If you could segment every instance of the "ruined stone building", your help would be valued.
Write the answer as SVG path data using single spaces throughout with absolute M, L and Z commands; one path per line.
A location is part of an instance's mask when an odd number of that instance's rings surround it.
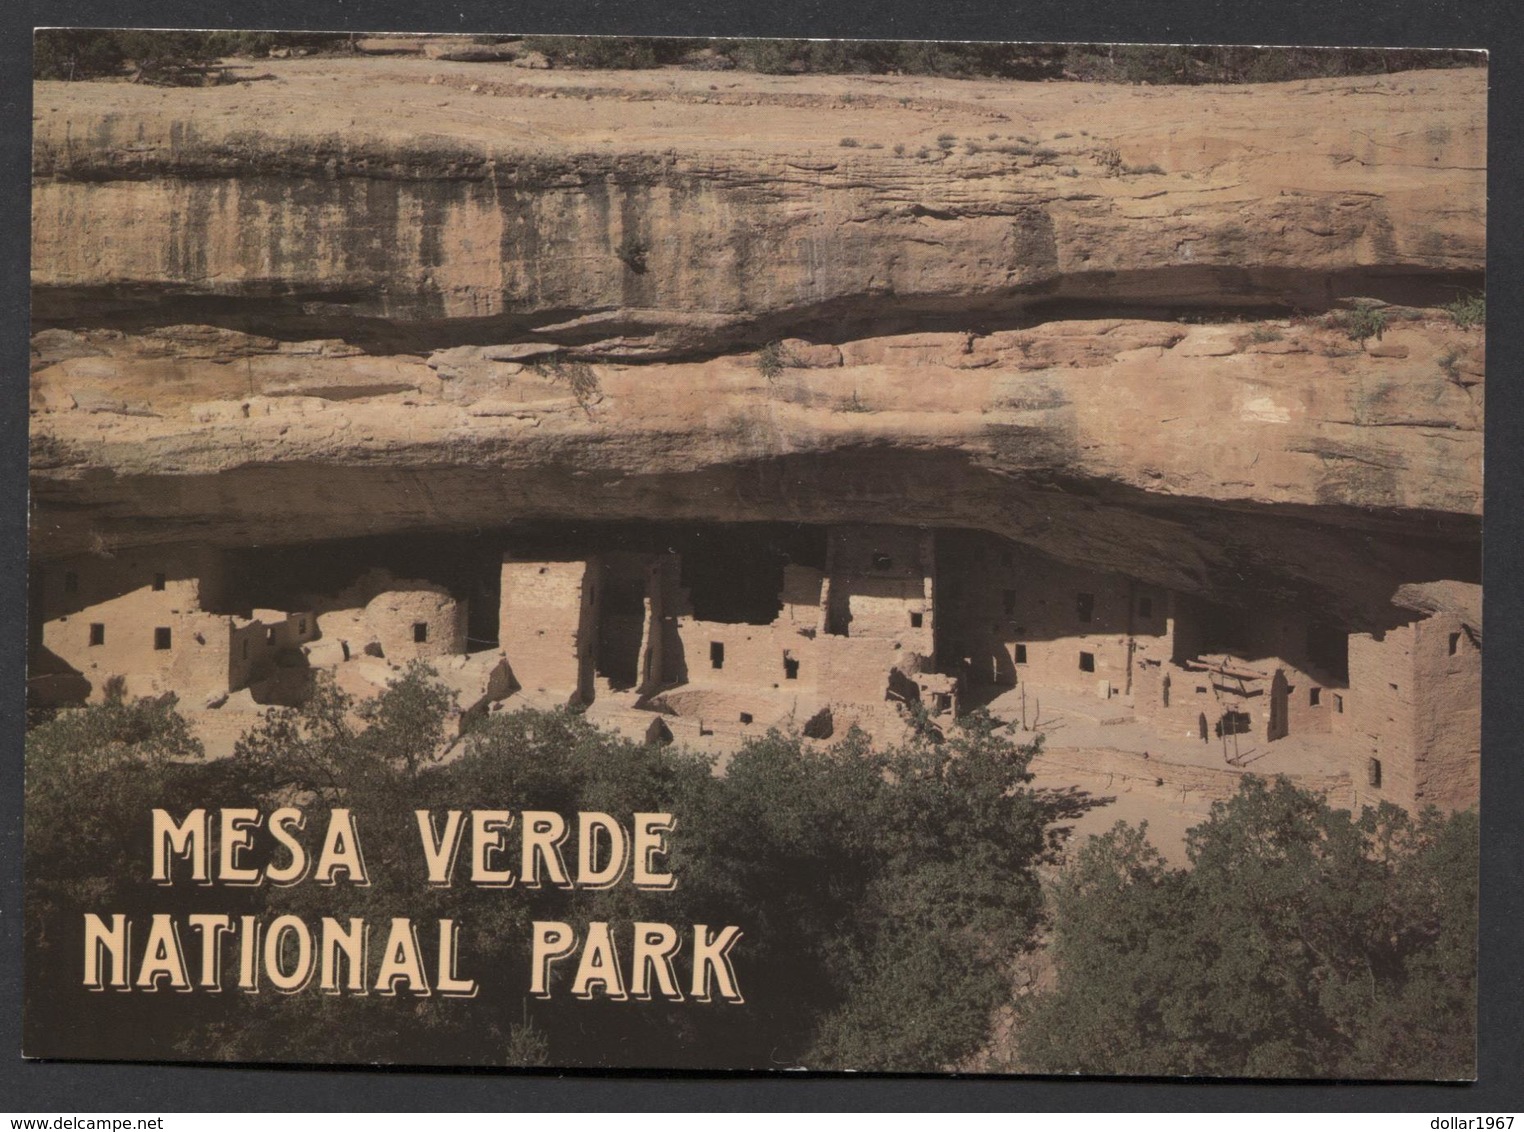
M 317 636 L 316 620 L 310 613 L 249 610 L 238 613 L 225 611 L 222 556 L 204 548 L 178 548 L 110 556 L 75 555 L 34 574 L 31 588 L 32 622 L 30 698 L 48 704 L 102 697 L 108 681 L 119 677 L 124 693 L 141 696 L 173 691 L 186 703 L 195 704 L 244 687 L 269 675 L 281 650 L 295 649 Z
M 616 552 L 579 561 L 504 561 L 499 638 L 517 681 L 557 701 L 587 704 L 622 693 L 628 706 L 656 709 L 672 721 L 690 721 L 701 735 L 792 720 L 829 735 L 832 704 L 857 706 L 859 715 L 917 694 L 917 677 L 935 668 L 934 541 L 931 533 L 897 527 L 831 527 L 826 534 L 823 568 L 793 562 L 781 565 L 777 591 L 730 613 L 696 604 L 679 554 Z
M 1000 539 L 960 535 L 956 571 L 944 568 L 940 605 L 947 643 L 941 664 L 966 676 L 972 688 L 1030 687 L 1129 700 L 1137 715 L 1163 735 L 1219 745 L 1230 764 L 1250 745 L 1309 735 L 1340 736 L 1357 803 L 1374 804 L 1386 799 L 1413 810 L 1429 804 L 1462 809 L 1479 799 L 1481 639 L 1480 587 L 1454 582 L 1399 589 L 1386 631 L 1350 634 L 1316 620 L 1303 610 L 1268 603 L 1231 609 L 1120 576 L 1073 568 Z
M 464 606 L 433 583 L 395 579 L 383 570 L 370 570 L 337 595 L 305 597 L 296 611 L 240 607 L 226 585 L 226 555 L 204 547 L 183 547 L 107 556 L 80 555 L 33 572 L 30 700 L 41 705 L 103 699 L 113 682 L 128 696 L 150 696 L 172 691 L 189 708 L 215 703 L 242 689 L 259 686 L 266 702 L 296 702 L 305 695 L 312 669 L 367 655 L 403 662 L 465 653 Z
M 826 739 L 851 722 L 886 740 L 904 731 L 903 706 L 918 702 L 936 718 L 1016 692 L 1040 714 L 1040 702 L 1114 702 L 1168 743 L 1205 744 L 1233 766 L 1270 743 L 1316 737 L 1337 745 L 1357 802 L 1462 808 L 1478 797 L 1481 617 L 1478 587 L 1453 582 L 1402 587 L 1385 630 L 1350 634 L 1298 608 L 1269 602 L 1230 608 L 1116 574 L 1077 568 L 1013 542 L 979 533 L 874 525 L 813 527 L 792 556 L 743 545 L 727 554 L 610 545 L 599 552 L 505 553 L 497 573 L 497 640 L 470 639 L 468 604 L 438 582 L 402 578 L 373 565 L 330 592 L 299 592 L 288 610 L 241 607 L 222 554 L 192 547 L 62 560 L 34 574 L 33 700 L 56 703 L 102 697 L 113 677 L 133 696 L 175 691 L 187 709 L 214 707 L 244 688 L 257 704 L 301 702 L 316 671 L 328 668 L 359 695 L 371 694 L 414 659 L 441 665 L 467 716 L 489 711 L 517 692 L 524 704 L 580 706 L 634 738 L 722 746 L 775 726 Z

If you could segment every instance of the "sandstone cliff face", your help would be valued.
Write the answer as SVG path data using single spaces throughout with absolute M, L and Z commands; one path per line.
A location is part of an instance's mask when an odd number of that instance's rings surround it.
M 273 82 L 169 92 L 112 84 L 39 84 L 35 118 L 33 452 L 36 554 L 191 538 L 229 545 L 499 524 L 528 517 L 848 520 L 982 528 L 1187 592 L 1291 594 L 1358 624 L 1375 623 L 1397 583 L 1475 576 L 1481 500 L 1483 338 L 1437 308 L 1482 283 L 1486 76 L 1479 70 L 1193 90 L 874 78 L 516 71 L 427 60 L 273 62 Z M 1383 334 L 1357 342 L 1344 327 L 1353 297 L 1385 303 Z

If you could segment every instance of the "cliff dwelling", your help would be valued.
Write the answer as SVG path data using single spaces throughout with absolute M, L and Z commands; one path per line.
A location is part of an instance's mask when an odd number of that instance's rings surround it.
M 1468 313 L 1485 285 L 1485 71 L 1467 68 L 1227 89 L 1007 82 L 944 84 L 930 101 L 914 76 L 790 75 L 730 74 L 723 98 L 700 70 L 633 71 L 562 98 L 574 72 L 515 68 L 512 84 L 481 85 L 479 64 L 419 56 L 267 61 L 279 81 L 168 91 L 127 83 L 38 84 L 33 207 L 31 702 L 39 711 L 106 696 L 175 694 L 211 754 L 224 753 L 255 712 L 308 697 L 320 672 L 362 698 L 420 659 L 456 692 L 462 728 L 485 712 L 568 705 L 634 739 L 723 752 L 776 726 L 827 744 L 856 726 L 885 743 L 912 725 L 946 729 L 979 708 L 1044 741 L 1041 781 L 1199 816 L 1246 773 L 1288 773 L 1345 804 L 1472 806 L 1479 786 L 1484 321 Z
M 980 532 L 850 524 L 539 525 L 443 543 L 432 555 L 403 540 L 361 540 L 234 555 L 200 547 L 155 549 L 121 557 L 75 556 L 34 572 L 33 706 L 98 699 L 114 688 L 137 696 L 176 692 L 191 720 L 213 735 L 217 721 L 263 705 L 300 703 L 321 671 L 359 695 L 373 694 L 415 659 L 433 663 L 457 695 L 463 725 L 480 712 L 569 705 L 640 742 L 677 742 L 721 752 L 774 726 L 825 741 L 850 725 L 890 742 L 912 725 L 912 704 L 943 724 L 978 706 L 1042 731 L 1044 712 L 1112 727 L 1123 749 L 1170 751 L 1203 765 L 1332 774 L 1358 802 L 1460 808 L 1476 803 L 1481 632 L 1479 586 L 1457 583 L 1401 587 L 1382 630 L 1351 633 L 1294 605 L 1214 603 L 1114 573 L 1079 568 L 1017 543 Z M 495 614 L 491 623 L 468 613 L 473 597 Z M 450 580 L 397 576 L 392 564 Z

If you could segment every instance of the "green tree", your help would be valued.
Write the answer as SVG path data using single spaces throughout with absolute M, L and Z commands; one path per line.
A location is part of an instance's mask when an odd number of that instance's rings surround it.
M 92 994 L 80 987 L 81 924 L 86 913 L 140 917 L 169 910 L 166 892 L 150 878 L 151 814 L 157 806 L 183 812 L 192 808 L 249 805 L 255 798 L 228 763 L 202 763 L 203 750 L 178 712 L 174 695 L 130 701 L 109 685 L 106 701 L 62 712 L 28 732 L 25 750 L 25 938 L 26 946 L 25 1019 L 26 1049 L 32 1056 L 170 1057 L 184 1034 L 211 1026 L 228 1007 L 227 996 L 156 995 L 156 1009 L 143 1010 L 141 995 Z M 230 893 L 194 886 L 175 890 L 186 911 L 248 912 L 257 898 L 250 889 Z
M 95 1055 L 334 1061 L 732 1068 L 793 1066 L 922 1070 L 952 1065 L 984 1042 L 992 1012 L 1008 995 L 1007 963 L 1028 941 L 1040 907 L 1032 866 L 1043 855 L 1045 814 L 1026 786 L 1031 747 L 1020 746 L 981 713 L 941 732 L 927 725 L 902 747 L 877 753 L 855 729 L 826 753 L 776 731 L 744 745 L 718 775 L 713 761 L 669 746 L 637 744 L 599 730 L 575 711 L 493 713 L 444 758 L 454 724 L 453 698 L 426 667 L 413 666 L 377 697 L 359 705 L 323 680 L 303 707 L 271 709 L 237 744 L 235 758 L 206 765 L 171 701 L 110 702 L 35 729 L 29 741 L 29 953 L 40 1003 L 32 1034 L 90 1031 Z M 76 984 L 81 913 L 193 912 L 362 918 L 383 930 L 390 917 L 411 917 L 432 967 L 431 921 L 448 917 L 459 925 L 463 973 L 482 982 L 476 999 L 288 994 L 89 995 Z M 627 822 L 634 811 L 677 815 L 668 863 L 678 882 L 674 890 L 481 888 L 458 877 L 449 889 L 426 884 L 414 810 L 604 811 Z M 351 810 L 370 877 L 369 885 L 155 886 L 145 877 L 150 809 L 302 806 L 308 850 L 315 851 L 330 807 Z M 575 963 L 557 965 L 550 1001 L 527 998 L 532 920 L 608 921 L 625 954 L 634 921 L 739 926 L 745 934 L 734 958 L 744 1004 L 576 1001 L 566 991 Z M 256 866 L 278 851 L 265 827 L 243 861 Z M 91 843 L 77 843 L 82 809 Z
M 1355 818 L 1281 779 L 1271 784 L 1249 776 L 1231 801 L 1214 805 L 1210 819 L 1188 833 L 1189 869 L 1169 869 L 1140 830 L 1122 824 L 1084 847 L 1053 889 L 1053 953 L 1059 976 L 1054 990 L 1028 1000 L 1020 1036 L 1022 1065 L 1037 1071 L 1156 1075 L 1205 1074 L 1233 1076 L 1459 1078 L 1470 1075 L 1475 1053 L 1476 814 L 1441 816 L 1433 809 L 1415 818 L 1388 804 Z

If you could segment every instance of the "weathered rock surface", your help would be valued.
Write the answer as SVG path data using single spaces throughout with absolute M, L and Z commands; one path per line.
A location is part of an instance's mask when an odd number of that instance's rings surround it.
M 230 546 L 411 530 L 478 528 L 524 518 L 871 521 L 982 528 L 1191 593 L 1292 595 L 1357 624 L 1376 623 L 1398 583 L 1475 577 L 1481 506 L 1483 339 L 1436 308 L 1482 280 L 1485 74 L 1466 71 L 1193 90 L 876 78 L 532 71 L 414 58 L 274 61 L 275 82 L 173 92 L 114 84 L 38 84 L 34 217 L 33 475 L 37 555 L 193 538 Z M 1336 309 L 1355 296 L 1390 303 L 1382 337 L 1352 341 Z M 776 339 L 782 370 L 759 365 L 757 347 Z
M 290 337 L 342 337 L 430 347 L 541 334 L 564 342 L 626 336 L 625 357 L 712 353 L 793 333 L 823 342 L 926 327 L 1004 329 L 1053 304 L 1319 308 L 1347 293 L 1432 303 L 1479 281 L 1484 259 L 1485 73 L 1467 70 L 1236 88 L 1150 88 L 890 78 L 717 76 L 699 72 L 531 73 L 430 59 L 279 60 L 274 82 L 176 92 L 117 84 L 39 83 L 35 117 L 34 273 L 36 315 L 43 324 L 114 317 L 125 322 L 230 321 Z

